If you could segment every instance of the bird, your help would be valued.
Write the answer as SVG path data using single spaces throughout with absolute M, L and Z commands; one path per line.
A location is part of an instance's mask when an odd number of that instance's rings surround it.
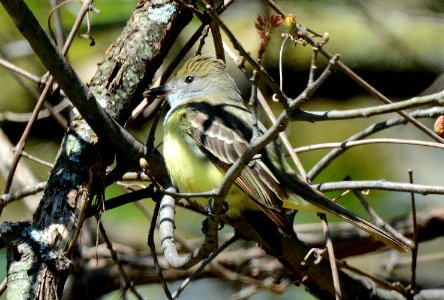
M 169 109 L 163 121 L 163 153 L 165 164 L 172 182 L 181 192 L 198 193 L 210 191 L 219 186 L 226 172 L 247 150 L 254 135 L 255 124 L 251 112 L 246 106 L 234 79 L 230 76 L 223 61 L 211 56 L 197 55 L 186 62 L 171 80 L 164 85 L 147 90 L 147 95 L 165 98 L 169 105 Z M 402 240 L 383 230 L 356 214 L 333 201 L 307 183 L 288 165 L 277 141 L 273 141 L 263 148 L 244 168 L 234 182 L 225 199 L 228 208 L 225 213 L 228 218 L 239 218 L 251 211 L 262 211 L 279 229 L 286 226 L 285 212 L 289 210 L 305 211 L 331 214 L 344 220 L 365 231 L 388 246 L 402 252 L 408 251 L 408 245 Z M 202 208 L 207 206 L 208 201 L 205 197 L 190 198 L 190 202 Z M 257 127 L 262 134 L 265 128 L 259 121 Z

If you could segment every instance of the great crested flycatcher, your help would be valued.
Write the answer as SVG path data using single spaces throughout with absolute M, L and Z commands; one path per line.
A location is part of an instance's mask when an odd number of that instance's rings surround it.
M 246 150 L 252 137 L 254 127 L 251 114 L 245 106 L 236 84 L 227 72 L 223 62 L 209 56 L 197 56 L 186 62 L 169 83 L 164 86 L 149 90 L 148 94 L 159 96 L 164 94 L 170 106 L 164 122 L 163 156 L 172 181 L 181 191 L 194 193 L 209 191 L 219 186 L 227 170 Z M 285 227 L 284 209 L 318 212 L 328 212 L 362 229 L 387 245 L 401 251 L 409 249 L 405 243 L 331 200 L 305 183 L 289 166 L 284 159 L 275 141 L 264 148 L 259 155 L 249 162 L 235 181 L 226 198 L 228 206 L 227 217 L 234 218 L 242 216 L 243 212 L 262 210 L 277 226 Z M 205 198 L 197 198 L 192 201 L 202 207 L 206 206 L 207 202 Z M 263 126 L 259 124 L 260 130 L 263 131 Z

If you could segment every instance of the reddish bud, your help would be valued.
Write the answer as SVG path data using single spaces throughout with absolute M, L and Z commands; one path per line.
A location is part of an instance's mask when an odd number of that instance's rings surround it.
M 444 115 L 442 115 L 438 117 L 434 125 L 434 130 L 436 134 L 443 138 L 444 138 Z

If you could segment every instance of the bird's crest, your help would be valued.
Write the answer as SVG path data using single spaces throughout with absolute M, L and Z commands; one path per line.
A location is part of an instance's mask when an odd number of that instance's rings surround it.
M 181 78 L 179 77 L 184 77 L 190 75 L 195 75 L 203 77 L 209 74 L 219 73 L 225 71 L 225 64 L 220 60 L 209 56 L 199 55 L 189 60 L 177 73 L 175 77 Z

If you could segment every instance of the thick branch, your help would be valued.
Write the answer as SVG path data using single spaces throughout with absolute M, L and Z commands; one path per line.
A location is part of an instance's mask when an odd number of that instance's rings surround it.
M 69 265 L 60 263 L 62 258 L 70 255 L 94 194 L 102 193 L 105 167 L 111 161 L 115 152 L 134 160 L 144 154 L 144 146 L 135 140 L 114 121 L 101 107 L 105 107 L 109 114 L 122 123 L 143 91 L 167 52 L 162 50 L 172 44 L 183 27 L 190 19 L 190 15 L 170 1 L 156 1 L 156 6 L 149 2 L 143 2 L 137 8 L 119 40 L 112 47 L 97 73 L 91 85 L 91 91 L 82 83 L 22 1 L 10 1 L 2 0 L 1 2 L 57 82 L 87 122 L 79 117 L 73 121 L 63 142 L 59 156 L 49 178 L 47 187 L 40 205 L 28 230 L 33 239 L 27 242 L 33 245 L 46 244 L 45 249 L 49 248 L 57 255 L 39 261 L 38 265 L 31 264 L 27 270 L 19 267 L 20 260 L 10 262 L 9 275 L 20 276 L 21 271 L 29 275 L 36 289 L 24 298 L 34 298 L 43 297 L 47 299 L 60 298 L 66 277 Z M 150 159 L 150 166 L 159 166 L 159 178 L 166 173 L 161 171 L 163 165 L 158 154 L 156 164 Z M 94 132 L 114 146 L 103 148 Z M 35 253 L 37 258 L 47 253 Z M 26 260 L 28 256 L 22 256 L 21 260 Z M 39 246 L 31 249 L 41 249 Z M 174 21 L 175 26 L 170 25 Z

